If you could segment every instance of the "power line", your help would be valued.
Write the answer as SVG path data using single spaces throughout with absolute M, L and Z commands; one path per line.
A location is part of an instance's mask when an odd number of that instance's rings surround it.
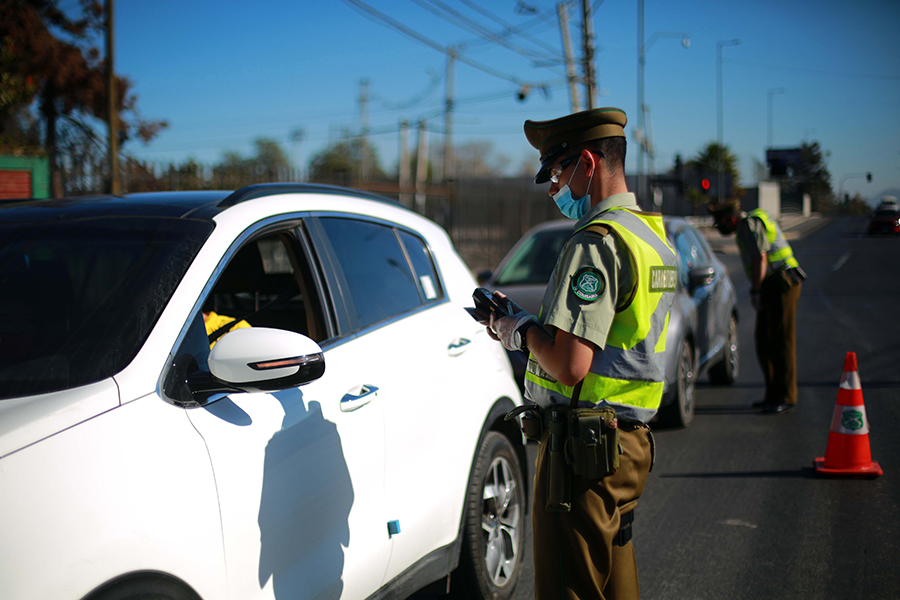
M 504 27 L 504 31 L 496 35 L 503 38 L 504 34 L 511 35 L 516 35 L 534 44 L 543 48 L 557 56 L 558 58 L 562 58 L 559 54 L 559 49 L 555 48 L 543 41 L 526 34 L 522 31 L 517 30 L 515 27 L 471 0 L 458 0 L 463 4 Z
M 526 48 L 511 43 L 491 31 L 485 27 L 439 0 L 411 0 L 415 3 L 443 19 L 471 32 L 491 42 L 502 46 L 521 55 L 533 60 L 552 61 L 561 61 L 563 57 L 555 55 L 538 54 Z M 551 51 L 556 53 L 555 49 Z
M 342 0 L 346 3 L 372 20 L 377 19 L 407 36 L 446 55 L 449 50 L 443 46 L 381 12 L 360 0 Z M 495 77 L 511 82 L 518 86 L 526 85 L 518 77 L 495 69 L 465 56 L 456 54 L 456 59 L 470 66 Z M 535 87 L 539 87 L 544 84 L 529 84 Z

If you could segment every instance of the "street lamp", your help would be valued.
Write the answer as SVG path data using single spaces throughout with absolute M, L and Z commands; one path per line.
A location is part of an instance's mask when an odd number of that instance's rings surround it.
M 855 178 L 861 178 L 865 177 L 868 183 L 872 181 L 872 176 L 871 172 L 867 172 L 863 173 L 857 173 L 847 174 L 841 177 L 839 184 L 839 188 L 838 201 L 841 202 L 843 201 L 843 185 L 845 180 Z
M 683 47 L 687 50 L 690 46 L 690 39 L 688 34 L 684 32 L 655 32 L 648 41 L 644 42 L 644 0 L 638 0 L 638 51 L 639 67 L 638 90 L 638 126 L 635 132 L 639 146 L 638 151 L 638 180 L 637 191 L 640 198 L 647 197 L 644 193 L 646 185 L 643 162 L 645 151 L 650 155 L 649 139 L 646 133 L 644 91 L 646 54 L 649 49 L 658 39 L 663 37 L 674 38 L 681 38 Z
M 738 39 L 722 41 L 717 42 L 716 51 L 717 49 L 717 133 L 718 151 L 719 155 L 717 158 L 717 188 L 718 202 L 721 203 L 723 199 L 722 172 L 723 152 L 723 126 L 722 103 L 722 46 L 736 46 L 742 42 Z
M 777 94 L 784 93 L 784 88 L 776 88 L 772 89 L 769 89 L 767 93 L 768 107 L 768 118 L 767 122 L 768 126 L 767 131 L 767 148 L 772 148 L 772 95 Z

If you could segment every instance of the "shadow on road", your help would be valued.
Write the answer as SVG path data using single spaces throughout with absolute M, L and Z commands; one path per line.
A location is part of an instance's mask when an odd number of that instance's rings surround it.
M 687 478 L 710 479 L 730 479 L 745 478 L 768 479 L 788 478 L 803 479 L 814 479 L 818 478 L 813 467 L 805 467 L 798 470 L 764 471 L 750 471 L 719 473 L 689 473 L 660 475 L 660 478 Z

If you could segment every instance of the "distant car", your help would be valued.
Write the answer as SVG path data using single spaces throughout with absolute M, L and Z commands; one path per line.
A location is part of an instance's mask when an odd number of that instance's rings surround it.
M 896 197 L 892 196 L 884 196 L 881 200 L 879 205 L 876 209 L 887 209 L 900 210 L 900 206 Z
M 522 401 L 505 353 L 466 312 L 475 282 L 442 228 L 391 200 L 329 186 L 261 185 L 230 192 L 179 192 L 11 203 L 0 206 L 0 534 L 0 599 L 113 600 L 404 598 L 432 582 L 448 583 L 458 598 L 510 598 L 522 569 L 526 506 L 526 458 L 520 430 L 502 417 Z M 214 340 L 213 313 L 249 323 Z
M 658 421 L 665 425 L 688 426 L 694 416 L 694 391 L 696 378 L 706 373 L 715 384 L 734 384 L 739 370 L 738 310 L 735 290 L 725 267 L 715 256 L 702 234 L 685 219 L 665 216 L 664 220 L 669 240 L 677 255 L 678 289 L 671 313 L 667 338 L 665 389 Z M 556 220 L 537 225 L 523 236 L 501 261 L 495 272 L 479 274 L 479 279 L 485 287 L 502 291 L 528 311 L 537 315 L 546 286 L 563 246 L 573 231 L 573 222 L 569 220 Z M 523 385 L 527 359 L 522 352 L 512 352 L 510 357 L 519 385 Z
M 874 213 L 869 223 L 868 232 L 870 235 L 881 234 L 888 234 L 900 236 L 900 210 L 889 208 L 878 208 Z

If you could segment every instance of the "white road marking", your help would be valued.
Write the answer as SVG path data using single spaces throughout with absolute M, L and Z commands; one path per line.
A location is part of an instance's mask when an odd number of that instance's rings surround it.
M 755 529 L 758 525 L 744 521 L 736 519 L 729 519 L 722 522 L 723 525 L 737 526 Z
M 832 268 L 832 271 L 838 271 L 850 257 L 852 253 L 850 252 L 846 252 L 841 256 Z

